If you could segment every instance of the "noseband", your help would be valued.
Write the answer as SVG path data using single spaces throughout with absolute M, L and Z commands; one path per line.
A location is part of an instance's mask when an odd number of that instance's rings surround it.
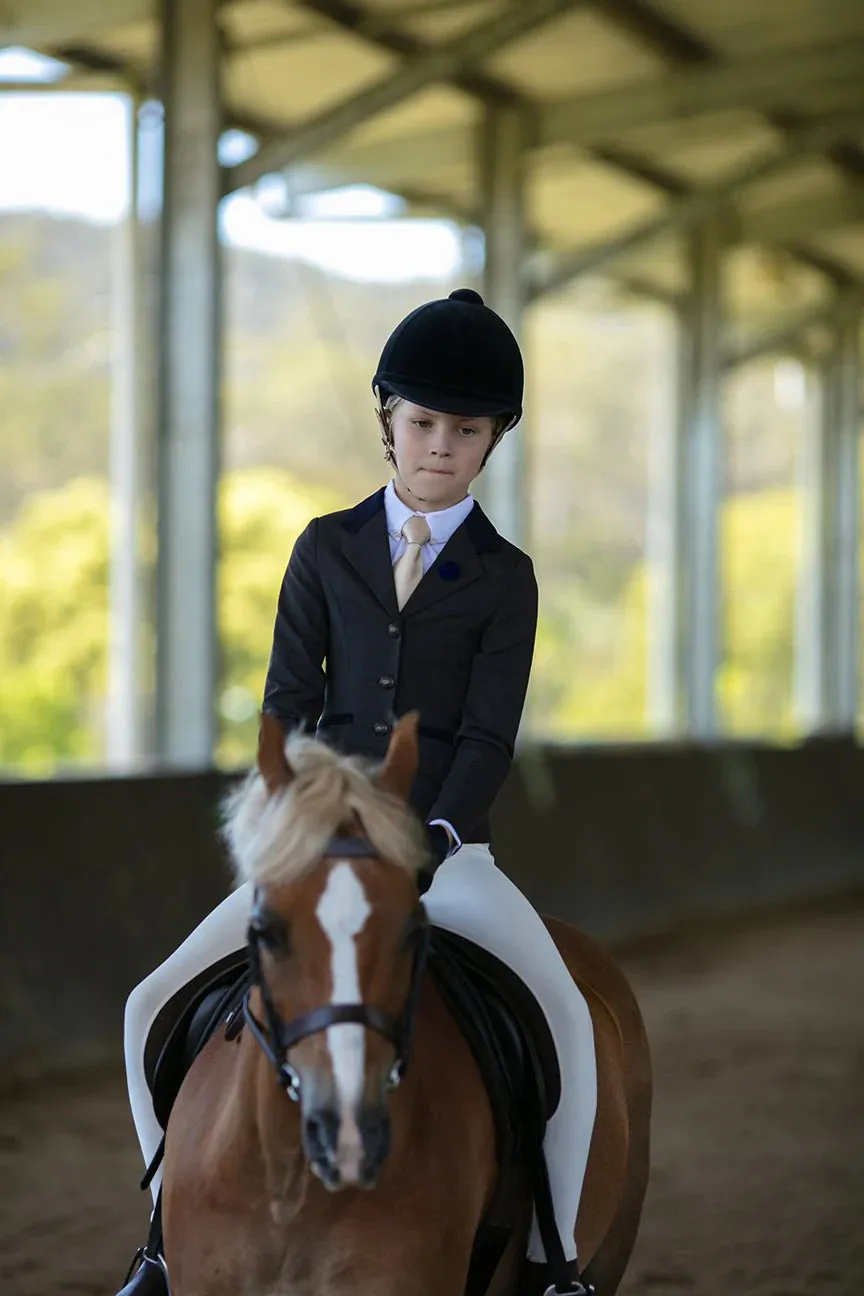
M 394 1047 L 395 1059 L 389 1075 L 389 1086 L 395 1089 L 406 1073 L 410 1053 L 416 1009 L 429 946 L 429 924 L 425 909 L 419 902 L 413 915 L 409 941 L 414 956 L 408 993 L 402 1013 L 398 1017 L 368 1004 L 330 1004 L 317 1008 L 286 1023 L 279 1014 L 262 971 L 260 951 L 262 935 L 251 920 L 248 930 L 250 988 L 243 999 L 243 1014 L 252 1034 L 276 1070 L 278 1083 L 295 1102 L 300 1098 L 300 1076 L 287 1059 L 288 1051 L 304 1039 L 341 1024 L 358 1024 L 383 1036 Z M 330 839 L 321 854 L 324 859 L 379 859 L 380 854 L 368 839 L 336 836 Z M 261 993 L 265 1022 L 257 1020 L 250 1005 L 250 993 L 257 986 Z

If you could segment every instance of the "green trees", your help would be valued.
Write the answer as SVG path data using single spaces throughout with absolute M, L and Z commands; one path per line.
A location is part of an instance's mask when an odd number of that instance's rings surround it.
M 0 534 L 0 768 L 37 776 L 68 764 L 100 765 L 103 757 L 108 644 L 109 496 L 105 480 L 82 477 L 64 487 L 32 494 L 12 522 Z M 338 507 L 341 501 L 326 491 L 303 487 L 283 471 L 258 468 L 226 475 L 220 487 L 219 510 L 222 552 L 218 580 L 221 653 L 218 758 L 226 764 L 242 764 L 254 749 L 257 711 L 268 658 L 276 598 L 284 568 L 294 540 L 312 515 Z M 144 536 L 145 548 L 152 549 L 152 537 Z
M 218 600 L 221 653 L 217 758 L 229 767 L 248 762 L 255 749 L 258 710 L 269 656 L 277 597 L 283 573 L 294 542 L 311 517 L 342 507 L 347 502 L 324 490 L 302 486 L 283 471 L 255 468 L 225 476 L 220 493 L 221 556 L 218 581 Z
M 12 522 L 0 535 L 0 765 L 33 774 L 48 772 L 58 764 L 97 761 L 101 754 L 101 714 L 104 694 L 107 638 L 108 502 L 106 483 L 95 479 L 77 479 L 65 487 L 32 494 Z

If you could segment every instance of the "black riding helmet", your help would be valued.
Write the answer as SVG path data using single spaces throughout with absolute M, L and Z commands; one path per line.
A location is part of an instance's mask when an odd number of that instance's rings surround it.
M 423 304 L 401 321 L 385 344 L 371 388 L 379 394 L 382 404 L 393 394 L 433 410 L 465 416 L 510 416 L 507 426 L 513 426 L 521 416 L 524 378 L 523 364 L 518 342 L 503 319 L 483 303 L 481 295 L 469 288 L 459 288 L 446 297 Z

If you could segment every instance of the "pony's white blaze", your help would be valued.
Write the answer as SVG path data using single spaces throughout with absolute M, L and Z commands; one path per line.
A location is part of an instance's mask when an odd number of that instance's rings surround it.
M 349 1004 L 362 1002 L 357 954 L 356 939 L 372 911 L 363 887 L 349 862 L 337 862 L 331 870 L 316 910 L 318 921 L 331 943 L 332 1003 Z M 362 1139 L 357 1123 L 357 1112 L 362 1097 L 365 1067 L 365 1031 L 362 1026 L 348 1023 L 327 1028 L 327 1037 L 340 1109 L 340 1124 L 337 1148 L 337 1157 L 343 1182 L 358 1181 L 363 1157 Z

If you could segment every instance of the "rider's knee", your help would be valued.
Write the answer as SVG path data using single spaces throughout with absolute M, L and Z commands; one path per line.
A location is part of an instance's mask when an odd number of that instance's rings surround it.
M 164 992 L 158 972 L 153 972 L 132 990 L 126 1001 L 124 1015 L 124 1030 L 127 1036 L 137 1034 L 144 1029 L 158 1011 L 164 999 Z

